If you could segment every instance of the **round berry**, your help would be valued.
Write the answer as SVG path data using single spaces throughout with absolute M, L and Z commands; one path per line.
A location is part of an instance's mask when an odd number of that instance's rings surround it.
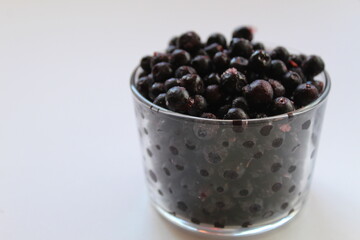
M 151 72 L 151 65 L 152 57 L 150 56 L 144 56 L 141 60 L 140 65 L 143 70 L 148 73 Z
M 242 38 L 246 39 L 250 41 L 252 41 L 253 37 L 253 32 L 251 28 L 247 26 L 241 26 L 243 27 L 239 27 L 235 29 L 232 35 L 233 38 Z
M 212 113 L 204 113 L 199 117 L 203 118 L 212 119 L 217 119 L 215 115 Z
M 218 52 L 214 55 L 213 60 L 213 65 L 216 71 L 216 72 L 221 73 L 225 71 L 229 66 L 230 59 L 229 58 L 228 54 L 224 51 L 222 52 Z
M 139 92 L 140 94 L 146 98 L 148 98 L 149 89 L 150 87 L 153 83 L 153 79 L 151 77 L 147 76 L 139 78 L 139 79 L 136 83 L 136 88 Z
M 256 50 L 265 50 L 265 48 L 264 44 L 260 42 L 255 42 L 257 43 L 252 43 L 253 48 L 254 52 Z
M 180 83 L 179 79 L 175 78 L 169 78 L 171 79 L 167 79 L 164 83 L 165 92 L 166 91 L 167 91 L 171 88 L 175 86 L 179 86 L 180 84 Z
M 319 97 L 319 93 L 317 88 L 313 85 L 311 84 L 305 83 L 299 85 L 294 92 L 294 100 L 295 104 L 301 107 L 309 104 L 315 100 Z
M 224 117 L 228 112 L 231 107 L 231 105 L 230 104 L 226 104 L 218 108 L 216 112 L 216 116 L 220 119 L 223 119 Z
M 220 81 L 221 79 L 218 73 L 211 73 L 211 74 L 205 77 L 204 80 L 204 84 L 208 86 L 209 85 L 216 84 L 220 84 Z
M 204 48 L 205 51 L 212 59 L 214 55 L 218 52 L 224 51 L 222 50 L 224 49 L 221 44 L 215 43 L 213 43 L 209 45 Z
M 200 76 L 203 76 L 211 72 L 211 61 L 209 56 L 205 56 L 199 55 L 195 57 L 191 62 L 192 67 L 195 69 Z
M 210 35 L 207 41 L 207 46 L 212 45 L 210 44 L 216 43 L 220 45 L 224 48 L 228 47 L 227 46 L 227 42 L 226 39 L 224 35 L 220 33 L 214 33 Z
M 249 63 L 249 68 L 256 72 L 265 72 L 265 70 L 269 67 L 271 62 L 271 58 L 270 55 L 263 50 L 257 50 L 250 56 Z
M 204 84 L 201 78 L 196 74 L 187 74 L 180 79 L 180 86 L 186 88 L 187 91 L 192 95 L 198 94 L 202 94 L 204 91 Z
M 183 113 L 184 112 L 187 110 L 188 106 L 189 98 L 190 98 L 189 94 L 185 88 L 177 86 L 173 87 L 167 91 L 165 99 L 166 101 L 166 105 L 170 110 Z
M 285 63 L 287 63 L 289 59 L 290 54 L 289 53 L 286 48 L 280 46 L 275 48 L 271 51 L 270 55 L 272 59 L 277 59 L 283 61 Z
M 292 68 L 288 70 L 295 72 L 299 75 L 302 80 L 302 83 L 306 82 L 307 78 L 303 72 L 303 70 L 299 67 L 295 67 L 297 68 Z M 308 76 L 308 78 L 313 78 L 309 76 Z
M 231 68 L 227 70 L 221 75 L 220 87 L 224 90 L 224 92 L 231 94 L 238 92 L 240 92 L 242 88 L 243 87 L 247 84 L 246 77 L 242 73 L 238 72 L 236 68 Z
M 240 57 L 233 57 L 230 62 L 230 66 L 231 68 L 235 68 L 239 71 L 242 72 L 246 72 L 246 70 L 248 66 L 248 60 L 246 58 Z
M 166 53 L 169 54 L 170 54 L 177 49 L 176 46 L 172 45 L 169 45 L 166 49 Z
M 289 57 L 288 63 L 287 63 L 289 67 L 301 67 L 303 62 L 305 61 L 307 57 L 306 56 L 302 54 L 298 55 L 294 54 L 291 54 Z
M 164 62 L 169 62 L 170 60 L 170 56 L 167 54 L 162 53 L 158 52 L 155 52 L 151 60 L 151 67 L 154 67 L 157 63 Z
M 176 46 L 177 45 L 178 37 L 176 36 L 172 38 L 171 38 L 168 44 L 170 46 Z
M 149 90 L 149 97 L 152 101 L 153 100 L 161 93 L 164 93 L 165 91 L 164 84 L 160 82 L 154 82 L 156 83 L 152 84 Z
M 295 110 L 295 108 L 292 102 L 292 101 L 285 97 L 279 97 L 275 99 L 272 105 L 271 112 L 272 115 L 277 115 L 290 112 Z
M 178 47 L 187 51 L 191 53 L 195 52 L 201 48 L 201 40 L 198 34 L 192 31 L 190 31 L 181 35 L 178 39 L 177 45 Z
M 206 87 L 205 92 L 205 97 L 208 103 L 213 104 L 218 104 L 221 100 L 223 96 L 223 95 L 219 86 L 219 85 L 214 84 Z
M 166 108 L 166 103 L 165 99 L 166 97 L 166 93 L 161 93 L 154 99 L 153 103 L 161 107 Z
M 195 69 L 189 66 L 182 66 L 178 68 L 175 72 L 175 76 L 176 78 L 180 78 L 184 76 L 184 75 L 191 74 L 195 74 L 197 73 Z
M 165 62 L 161 62 L 159 63 L 158 63 L 153 67 L 152 72 L 153 78 L 155 82 L 163 82 L 167 79 L 171 78 L 173 75 L 173 71 L 170 64 Z
M 315 76 L 324 71 L 325 65 L 323 61 L 320 57 L 315 55 L 311 55 L 303 62 L 302 67 L 304 74 L 308 76 Z
M 285 95 L 285 89 L 283 85 L 278 81 L 271 79 L 268 80 L 268 81 L 272 87 L 273 89 L 274 94 L 274 98 L 280 97 Z
M 248 115 L 240 108 L 230 108 L 226 114 L 225 113 L 224 119 L 248 119 Z
M 246 111 L 250 109 L 249 108 L 247 101 L 244 97 L 239 97 L 235 98 L 232 102 L 232 107 L 235 108 L 240 108 Z
M 310 81 L 306 82 L 306 83 L 314 85 L 318 90 L 319 93 L 322 93 L 324 88 L 324 83 L 320 81 L 317 80 L 314 80 Z
M 302 83 L 303 80 L 302 79 L 299 74 L 293 71 L 288 71 L 283 77 L 281 82 L 282 84 L 285 88 L 288 95 L 292 95 L 290 94 L 295 90 L 298 85 Z
M 288 71 L 286 66 L 284 62 L 280 60 L 272 60 L 270 63 L 269 71 L 269 75 L 274 78 L 279 79 Z
M 170 62 L 174 69 L 178 68 L 178 67 L 183 65 L 187 65 L 190 63 L 191 57 L 189 53 L 184 50 L 180 49 L 176 49 L 171 53 Z
M 194 98 L 190 98 L 189 102 L 188 113 L 189 115 L 196 116 L 200 116 L 207 108 L 207 103 L 204 97 L 200 95 L 195 95 Z
M 273 91 L 272 87 L 269 82 L 268 82 L 264 80 L 256 80 L 251 83 L 243 88 L 243 89 L 246 99 L 250 106 L 256 109 L 264 109 L 272 102 L 273 96 Z
M 231 43 L 230 46 L 230 50 L 231 54 L 233 57 L 238 56 L 249 58 L 251 55 L 253 51 L 253 48 L 250 42 L 247 40 L 243 38 L 233 38 Z

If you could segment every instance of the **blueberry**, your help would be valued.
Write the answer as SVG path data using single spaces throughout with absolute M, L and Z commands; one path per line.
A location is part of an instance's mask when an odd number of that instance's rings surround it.
M 184 87 L 191 95 L 200 94 L 202 94 L 204 91 L 204 84 L 201 78 L 196 74 L 188 74 L 184 76 L 179 80 L 180 82 L 180 86 Z
M 222 50 L 224 49 L 221 44 L 215 43 L 213 43 L 209 45 L 204 48 L 205 51 L 212 59 L 214 55 L 218 52 L 224 51 Z
M 164 84 L 159 82 L 154 82 L 156 83 L 152 84 L 149 90 L 149 97 L 152 101 L 153 100 L 161 93 L 164 93 L 165 91 Z
M 148 73 L 151 72 L 151 65 L 152 57 L 150 56 L 144 56 L 141 60 L 140 65 L 143 70 Z
M 222 52 L 218 52 L 214 55 L 213 60 L 213 65 L 216 71 L 216 72 L 221 73 L 228 69 L 230 60 L 228 54 L 224 51 Z
M 239 97 L 235 98 L 232 102 L 232 107 L 235 108 L 240 108 L 246 111 L 250 109 L 249 108 L 247 101 L 244 97 Z
M 168 44 L 170 46 L 176 46 L 177 44 L 178 38 L 179 37 L 175 36 L 172 38 L 171 39 Z
M 285 63 L 287 63 L 289 59 L 290 54 L 289 53 L 286 48 L 280 46 L 275 48 L 271 51 L 270 55 L 272 59 L 277 59 L 283 61 Z
M 170 56 L 167 54 L 162 53 L 158 52 L 155 52 L 151 60 L 151 67 L 154 67 L 157 63 L 164 62 L 169 62 L 170 60 Z
M 242 110 L 244 109 L 238 108 L 230 108 L 226 114 L 225 113 L 224 119 L 248 119 L 248 115 Z
M 302 67 L 304 74 L 308 76 L 315 76 L 324 71 L 325 65 L 323 61 L 320 57 L 315 55 L 311 55 L 303 62 Z
M 199 55 L 195 57 L 191 62 L 192 67 L 195 69 L 200 76 L 203 76 L 211 72 L 211 61 L 209 56 L 205 56 Z
M 207 103 L 204 97 L 200 95 L 195 95 L 194 98 L 189 100 L 189 103 L 188 114 L 194 116 L 199 116 L 206 111 L 207 107 Z
M 173 75 L 173 71 L 170 64 L 165 62 L 159 62 L 161 63 L 158 63 L 153 67 L 152 72 L 153 78 L 155 82 L 163 82 L 167 79 L 172 77 Z
M 139 79 L 136 83 L 136 88 L 139 92 L 140 94 L 146 98 L 148 98 L 149 89 L 150 87 L 153 83 L 153 79 L 151 77 L 147 76 L 139 78 Z
M 278 81 L 271 79 L 268 80 L 268 81 L 271 85 L 273 89 L 274 94 L 274 98 L 280 97 L 285 95 L 285 89 L 283 85 Z
M 230 62 L 230 66 L 231 68 L 235 68 L 239 71 L 244 73 L 244 71 L 245 73 L 248 66 L 248 60 L 246 58 L 240 57 L 233 57 Z
M 256 72 L 265 72 L 270 65 L 271 61 L 271 59 L 270 55 L 263 50 L 257 50 L 250 56 L 249 63 L 249 68 Z
M 173 45 L 169 45 L 166 49 L 166 53 L 169 54 L 171 54 L 175 49 L 176 51 L 177 47 Z
M 175 86 L 179 86 L 180 84 L 180 83 L 179 79 L 175 78 L 169 78 L 171 79 L 167 79 L 164 83 L 165 92 L 166 91 L 167 91 L 171 88 Z
M 301 106 L 305 106 L 309 104 L 315 100 L 319 97 L 319 93 L 317 88 L 313 85 L 311 84 L 305 83 L 299 85 L 294 92 L 294 101 L 296 105 Z
M 203 118 L 212 119 L 217 119 L 215 115 L 212 113 L 204 113 L 199 117 Z
M 166 94 L 166 105 L 170 110 L 183 113 L 184 112 L 187 110 L 188 107 L 189 97 L 190 99 L 189 94 L 185 88 L 177 86 L 175 86 L 168 90 Z
M 176 78 L 180 78 L 184 76 L 184 75 L 191 74 L 195 74 L 197 73 L 195 69 L 189 66 L 182 66 L 178 68 L 175 72 L 175 76 Z
M 178 47 L 187 51 L 190 53 L 191 53 L 195 52 L 201 48 L 201 40 L 198 34 L 192 31 L 190 31 L 183 34 L 178 38 L 177 45 Z
M 153 103 L 161 107 L 166 108 L 166 103 L 165 96 L 166 98 L 166 93 L 161 93 L 154 99 Z
M 306 55 L 302 54 L 297 55 L 295 54 L 291 54 L 289 57 L 288 64 L 287 62 L 288 67 L 301 67 L 303 62 L 307 59 Z
M 314 85 L 318 90 L 319 93 L 322 93 L 324 88 L 324 83 L 320 81 L 314 80 L 310 81 L 306 82 L 306 83 Z
M 298 85 L 302 83 L 303 80 L 301 78 L 299 74 L 293 71 L 288 71 L 283 77 L 281 81 L 282 85 L 285 87 L 287 95 L 291 95 L 291 93 L 295 90 Z
M 248 82 L 252 82 L 259 79 L 267 80 L 270 78 L 263 72 L 259 72 L 247 71 L 246 75 Z
M 246 85 L 243 89 L 246 99 L 250 106 L 256 109 L 264 109 L 272 102 L 273 96 L 273 91 L 272 87 L 269 82 L 268 82 L 264 80 L 256 80 L 254 81 L 248 85 Z
M 253 37 L 253 33 L 251 28 L 246 26 L 241 26 L 243 27 L 239 27 L 235 29 L 232 35 L 233 38 L 243 38 L 247 40 L 252 41 Z
M 183 65 L 187 65 L 190 63 L 191 57 L 189 53 L 184 50 L 180 49 L 175 49 L 171 54 L 170 62 L 174 69 L 178 68 L 178 67 Z
M 257 43 L 252 43 L 253 49 L 254 50 L 265 50 L 265 48 L 264 44 L 260 42 L 255 42 Z
M 210 104 L 214 104 L 214 105 L 218 104 L 221 100 L 223 96 L 223 94 L 219 86 L 219 85 L 214 84 L 206 87 L 205 92 L 205 97 L 208 103 Z
M 244 75 L 236 70 L 238 69 L 232 68 L 230 68 L 224 72 L 221 76 L 220 86 L 226 93 L 233 94 L 241 91 L 242 87 L 244 87 L 247 83 L 245 75 Z
M 226 114 L 228 113 L 229 109 L 231 109 L 231 104 L 226 104 L 218 108 L 216 112 L 216 116 L 220 119 L 223 119 Z
M 290 112 L 295 110 L 295 108 L 292 102 L 288 98 L 284 97 L 279 97 L 275 99 L 271 108 L 271 114 L 273 115 L 277 115 Z
M 227 42 L 225 36 L 220 33 L 214 33 L 210 35 L 207 41 L 207 46 L 212 45 L 210 44 L 216 43 L 220 45 L 224 48 L 228 47 L 227 46 Z
M 295 67 L 297 68 L 291 68 L 290 70 L 297 73 L 300 77 L 302 79 L 302 83 L 306 82 L 307 78 L 300 67 Z M 309 78 L 311 78 L 310 75 Z
M 205 77 L 204 80 L 204 84 L 208 86 L 209 85 L 216 84 L 220 84 L 220 82 L 221 78 L 220 78 L 219 74 L 215 73 L 211 73 L 211 74 Z
M 260 113 L 255 113 L 253 114 L 253 118 L 258 118 L 259 119 L 268 117 L 265 113 L 259 112 Z
M 269 75 L 274 78 L 279 79 L 288 71 L 286 66 L 284 62 L 280 60 L 272 60 L 270 64 L 269 71 Z
M 234 56 L 239 56 L 243 57 L 248 58 L 250 57 L 253 51 L 253 48 L 250 42 L 247 40 L 243 38 L 233 38 L 230 45 L 230 50 L 231 56 L 236 57 Z

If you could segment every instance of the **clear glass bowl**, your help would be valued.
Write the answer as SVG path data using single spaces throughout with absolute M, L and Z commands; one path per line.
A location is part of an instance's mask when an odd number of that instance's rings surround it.
M 136 90 L 135 83 L 140 72 L 138 67 L 131 76 L 131 88 L 134 98 L 136 115 L 148 188 L 153 204 L 160 214 L 173 223 L 188 230 L 215 235 L 246 236 L 263 232 L 276 228 L 287 222 L 295 216 L 303 206 L 308 194 L 313 172 L 327 97 L 330 89 L 330 79 L 325 71 L 316 78 L 324 82 L 324 91 L 316 101 L 305 107 L 291 113 L 260 119 L 238 120 L 217 120 L 194 117 L 173 112 L 155 105 L 146 99 Z

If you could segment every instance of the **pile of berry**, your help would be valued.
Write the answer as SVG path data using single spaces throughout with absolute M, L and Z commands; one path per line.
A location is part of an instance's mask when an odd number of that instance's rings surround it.
M 313 55 L 309 56 L 290 54 L 285 47 L 277 47 L 269 51 L 259 42 L 252 42 L 253 36 L 252 28 L 246 27 L 239 27 L 233 32 L 231 41 L 228 45 L 225 37 L 221 34 L 217 33 L 210 35 L 206 43 L 202 43 L 200 37 L 194 32 L 190 31 L 172 39 L 165 53 L 155 52 L 153 56 L 146 56 L 141 59 L 140 65 L 143 71 L 136 84 L 136 88 L 143 96 L 159 106 L 176 112 L 205 118 L 220 119 L 237 119 L 262 118 L 290 112 L 307 105 L 317 99 L 323 90 L 323 83 L 313 78 L 324 70 L 324 61 L 318 56 Z

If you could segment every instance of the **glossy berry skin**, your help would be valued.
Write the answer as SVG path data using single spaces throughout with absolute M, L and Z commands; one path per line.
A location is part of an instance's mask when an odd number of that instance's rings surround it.
M 260 42 L 255 42 L 257 43 L 252 43 L 253 48 L 254 52 L 256 50 L 265 50 L 265 48 L 264 44 Z
M 305 83 L 310 84 L 311 84 L 315 86 L 318 90 L 319 94 L 323 92 L 324 87 L 324 83 L 320 81 L 314 80 L 312 80 Z
M 219 85 L 214 84 L 206 87 L 205 92 L 205 97 L 208 103 L 210 104 L 217 105 L 221 100 L 223 96 L 223 94 L 219 86 Z
M 173 76 L 173 72 L 172 68 L 170 64 L 166 62 L 159 62 L 161 63 L 158 63 L 154 66 L 153 67 L 152 72 L 153 78 L 155 82 L 163 82 L 167 79 L 171 78 Z
M 164 83 L 165 92 L 166 91 L 167 91 L 171 88 L 175 86 L 179 86 L 180 84 L 180 83 L 179 79 L 175 78 L 169 78 L 171 79 L 167 79 Z
M 299 75 L 302 80 L 302 84 L 303 83 L 307 81 L 307 78 L 300 67 L 295 67 L 297 68 L 292 68 L 288 70 L 295 72 Z M 310 75 L 309 78 L 311 78 Z
M 169 62 L 170 60 L 170 56 L 168 54 L 157 52 L 155 52 L 151 60 L 151 67 L 153 68 L 157 63 L 164 62 Z
M 148 98 L 149 89 L 152 84 L 153 84 L 153 80 L 152 78 L 148 76 L 146 76 L 139 78 L 139 79 L 136 83 L 136 88 L 140 93 L 140 94 L 146 98 Z
M 202 118 L 213 119 L 217 119 L 217 117 L 212 113 L 203 113 L 203 115 L 202 113 L 200 117 Z
M 243 89 L 244 94 L 249 106 L 255 109 L 265 109 L 272 102 L 273 98 L 273 91 L 272 87 L 269 82 L 268 82 L 264 80 L 256 80 L 254 81 L 248 85 L 246 85 Z
M 170 54 L 177 49 L 177 47 L 173 45 L 169 45 L 166 49 L 166 53 L 169 54 Z
M 166 99 L 166 93 L 160 93 L 154 100 L 153 102 L 154 104 L 163 108 L 166 108 L 166 102 L 165 97 Z
M 270 65 L 271 61 L 271 59 L 270 55 L 263 50 L 257 50 L 250 56 L 249 63 L 249 68 L 256 72 L 265 72 Z
M 302 79 L 299 75 L 298 73 L 292 71 L 288 71 L 283 77 L 281 81 L 282 85 L 285 87 L 287 96 L 288 95 L 291 95 L 294 90 L 295 90 L 297 86 L 301 84 L 303 80 Z
M 215 43 L 213 43 L 209 45 L 204 48 L 204 49 L 208 56 L 210 56 L 212 59 L 214 55 L 218 52 L 224 51 L 222 50 L 224 49 L 221 44 Z
M 197 74 L 196 70 L 192 67 L 188 66 L 182 66 L 178 68 L 175 72 L 175 76 L 176 78 L 180 78 L 184 76 L 184 75 L 191 74 Z
M 319 97 L 319 93 L 317 88 L 314 85 L 305 83 L 299 85 L 294 92 L 294 101 L 296 105 L 301 107 L 309 104 L 315 100 Z
M 221 52 L 218 52 L 214 55 L 213 60 L 213 65 L 216 72 L 221 73 L 225 71 L 229 67 L 230 59 L 228 55 L 225 51 Z
M 251 55 L 253 51 L 253 48 L 250 42 L 247 40 L 243 38 L 233 38 L 231 42 L 230 47 L 229 49 L 232 57 L 239 56 L 246 58 L 249 58 Z
M 221 119 L 225 118 L 224 117 L 228 112 L 231 107 L 231 104 L 226 104 L 222 106 L 217 109 L 216 114 L 217 118 Z
M 220 85 L 222 89 L 225 93 L 232 94 L 236 93 L 237 92 L 241 92 L 242 87 L 244 87 L 247 83 L 246 76 L 241 73 L 234 68 L 228 68 L 221 76 Z
M 189 94 L 185 88 L 177 86 L 175 86 L 167 91 L 165 99 L 166 101 L 166 105 L 168 109 L 173 111 L 183 113 L 187 111 L 189 99 L 190 98 Z
M 275 48 L 271 51 L 270 55 L 272 59 L 277 59 L 283 61 L 285 63 L 287 63 L 289 59 L 290 54 L 289 53 L 286 48 L 280 46 Z
M 164 93 L 165 92 L 164 83 L 156 82 L 154 83 L 153 83 L 149 89 L 149 97 L 152 101 L 153 100 L 161 93 Z
M 205 98 L 201 95 L 195 95 L 194 98 L 190 98 L 189 102 L 188 113 L 189 115 L 196 116 L 200 116 L 205 110 L 206 112 L 207 107 L 207 103 Z
M 272 60 L 270 63 L 269 71 L 269 75 L 274 78 L 278 79 L 282 79 L 281 78 L 288 70 L 284 62 L 280 60 Z
M 232 35 L 233 38 L 243 38 L 247 40 L 252 41 L 253 37 L 253 33 L 251 28 L 246 26 L 241 26 L 243 27 L 239 27 L 235 29 Z
M 188 65 L 190 62 L 191 58 L 190 54 L 186 51 L 181 49 L 175 49 L 171 54 L 170 58 L 170 62 L 174 69 L 176 69 L 180 66 L 184 65 Z
M 211 61 L 211 60 L 209 56 L 203 56 L 199 55 L 195 57 L 191 62 L 192 67 L 195 69 L 200 76 L 203 76 L 211 72 L 211 66 L 212 68 Z
M 249 107 L 246 99 L 244 98 L 246 97 L 239 97 L 235 98 L 232 102 L 232 107 L 235 108 L 240 108 L 246 111 L 250 110 L 249 109 Z
M 177 45 L 178 37 L 177 36 L 173 36 L 175 37 L 171 38 L 168 44 L 170 46 L 176 46 Z
M 247 114 L 240 108 L 230 108 L 226 114 L 225 113 L 224 119 L 247 119 L 249 118 Z
M 285 95 L 286 91 L 284 86 L 278 81 L 277 80 L 269 79 L 268 81 L 272 87 L 273 89 L 274 94 L 274 98 L 280 97 Z
M 324 71 L 325 65 L 323 61 L 320 57 L 315 55 L 311 55 L 303 62 L 302 67 L 304 74 L 312 77 L 317 75 L 323 71 Z
M 218 73 L 212 73 L 210 74 L 203 79 L 204 83 L 206 86 L 214 84 L 220 84 L 220 81 L 221 79 Z
M 178 81 L 180 82 L 180 86 L 185 88 L 188 92 L 190 95 L 201 94 L 204 92 L 204 84 L 202 80 L 199 75 L 195 74 L 188 74 L 184 76 Z
M 235 68 L 239 71 L 243 73 L 246 72 L 248 65 L 248 60 L 246 58 L 240 57 L 233 57 L 230 62 L 230 66 L 231 68 Z
M 140 64 L 141 68 L 146 72 L 148 73 L 151 72 L 151 65 L 152 57 L 150 56 L 145 56 L 141 59 Z
M 271 109 L 271 115 L 277 115 L 290 112 L 295 110 L 295 108 L 293 104 L 290 99 L 289 99 L 285 97 L 277 97 L 273 102 Z
M 193 53 L 200 49 L 202 45 L 201 42 L 199 35 L 192 31 L 190 31 L 181 35 L 178 39 L 177 43 L 177 47 L 184 50 L 190 52 L 188 53 Z
M 207 41 L 207 44 L 206 45 L 208 46 L 214 43 L 216 43 L 220 45 L 224 48 L 227 48 L 227 43 L 226 39 L 224 35 L 220 33 L 214 33 L 210 35 Z

